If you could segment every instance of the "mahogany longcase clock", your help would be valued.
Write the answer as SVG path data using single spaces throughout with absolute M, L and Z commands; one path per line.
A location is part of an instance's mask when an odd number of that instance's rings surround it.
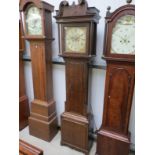
M 87 154 L 92 143 L 89 140 L 89 136 L 91 116 L 88 107 L 88 72 L 89 74 L 88 63 L 96 53 L 96 38 L 97 24 L 100 18 L 99 14 L 99 10 L 94 7 L 88 7 L 86 0 L 79 0 L 79 2 L 76 6 L 75 2 L 71 5 L 66 1 L 61 1 L 59 8 L 55 17 L 57 21 L 58 25 L 59 35 L 60 51 L 60 55 L 64 58 L 66 66 L 66 93 L 65 112 L 61 116 L 61 144 L 66 145 L 83 152 Z
M 19 22 L 19 128 L 20 130 L 27 126 L 28 124 L 28 118 L 30 113 L 29 112 L 29 108 L 28 97 L 26 95 L 25 85 L 24 70 L 24 64 L 22 59 L 24 50 L 25 50 L 25 43 L 23 37 L 22 39 L 23 32 L 22 25 L 20 21 Z
M 104 59 L 107 61 L 107 66 L 105 88 L 104 109 L 102 125 L 97 135 L 97 150 L 96 155 L 128 155 L 130 146 L 130 134 L 128 130 L 129 121 L 132 102 L 134 88 L 135 74 L 135 41 L 134 36 L 135 38 L 135 6 L 130 4 L 131 1 L 128 1 L 128 4 L 119 8 L 111 14 L 110 11 L 110 7 L 108 7 L 106 18 L 105 38 L 104 51 Z
M 21 17 L 23 22 L 24 31 L 24 35 L 25 39 L 29 41 L 30 45 L 31 57 L 32 67 L 33 81 L 34 95 L 34 99 L 31 105 L 31 111 L 29 119 L 29 130 L 31 135 L 35 136 L 44 140 L 49 141 L 54 137 L 57 132 L 57 121 L 55 105 L 55 101 L 53 100 L 52 69 L 51 63 L 52 51 L 52 25 L 51 12 L 53 12 L 54 8 L 53 6 L 45 2 L 38 0 L 22 0 L 20 4 Z

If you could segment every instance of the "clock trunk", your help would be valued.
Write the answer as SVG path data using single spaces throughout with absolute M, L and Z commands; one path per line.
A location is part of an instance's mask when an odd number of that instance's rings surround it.
M 96 155 L 127 155 L 129 154 L 130 146 L 130 134 L 128 130 L 129 121 L 132 102 L 133 93 L 134 89 L 135 73 L 134 65 L 133 63 L 115 62 L 111 61 L 107 63 L 107 64 L 105 92 L 104 103 L 104 109 L 102 125 L 100 129 L 97 134 L 97 150 Z
M 88 73 L 89 75 L 88 61 L 83 59 L 79 59 L 75 58 L 76 59 L 70 58 L 65 58 L 66 66 L 66 93 L 65 111 L 61 116 L 61 124 L 62 122 L 61 129 L 62 133 L 61 144 L 67 145 L 78 150 L 83 152 L 87 154 L 89 149 L 92 145 L 91 137 L 89 135 L 92 128 L 90 125 L 92 120 L 91 119 L 91 115 L 88 111 Z

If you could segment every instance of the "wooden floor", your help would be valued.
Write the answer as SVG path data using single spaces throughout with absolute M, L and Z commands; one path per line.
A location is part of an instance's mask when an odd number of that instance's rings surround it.
M 65 146 L 61 146 L 60 143 L 60 132 L 58 132 L 58 133 L 51 142 L 47 142 L 43 140 L 37 138 L 30 135 L 29 134 L 29 129 L 27 126 L 26 128 L 20 131 L 19 136 L 20 139 L 25 141 L 43 150 L 44 151 L 44 155 L 84 155 L 83 153 L 76 151 L 70 148 Z M 95 155 L 96 147 L 96 141 L 95 143 L 94 141 L 93 146 L 90 151 L 89 155 Z M 134 152 L 133 152 L 131 153 L 130 154 L 130 155 L 134 155 Z

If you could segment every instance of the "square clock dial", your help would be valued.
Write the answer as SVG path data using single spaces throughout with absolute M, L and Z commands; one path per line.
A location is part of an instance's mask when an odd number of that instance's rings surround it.
M 65 52 L 72 53 L 85 53 L 86 51 L 86 44 L 87 44 L 86 42 L 87 38 L 86 40 L 87 32 L 87 27 L 64 27 L 65 41 Z
M 26 17 L 26 25 L 27 33 L 30 35 L 42 35 L 42 24 L 40 11 L 37 7 L 33 6 L 32 6 L 27 10 Z
M 127 54 L 134 55 L 135 53 L 135 17 L 131 15 L 125 15 L 127 16 L 122 16 L 116 23 L 115 27 L 113 29 L 112 34 L 111 51 L 112 54 Z

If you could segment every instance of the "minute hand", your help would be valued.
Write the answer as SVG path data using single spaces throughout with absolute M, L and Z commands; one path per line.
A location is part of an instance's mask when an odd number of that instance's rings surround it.
M 116 34 L 114 35 L 122 39 L 122 40 L 126 40 L 124 38 Z

